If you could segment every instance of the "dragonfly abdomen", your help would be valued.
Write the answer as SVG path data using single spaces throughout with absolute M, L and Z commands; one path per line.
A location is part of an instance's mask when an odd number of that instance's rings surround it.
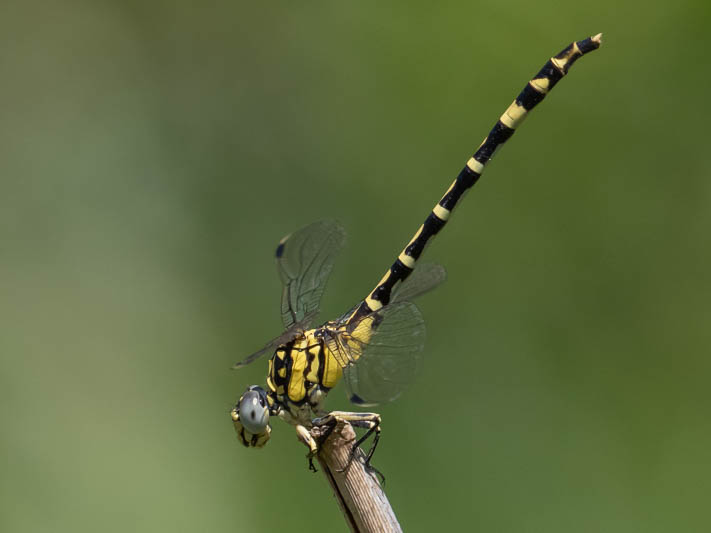
M 356 321 L 372 312 L 377 311 L 390 302 L 391 295 L 397 283 L 405 280 L 413 271 L 417 262 L 431 238 L 439 232 L 449 219 L 452 211 L 463 196 L 479 179 L 487 164 L 495 154 L 514 133 L 530 111 L 539 103 L 566 74 L 574 62 L 585 54 L 600 47 L 600 34 L 572 43 L 555 56 L 549 59 L 539 71 L 528 83 L 496 123 L 441 199 L 435 206 L 407 245 L 370 294 L 363 300 L 348 320 L 352 322 Z

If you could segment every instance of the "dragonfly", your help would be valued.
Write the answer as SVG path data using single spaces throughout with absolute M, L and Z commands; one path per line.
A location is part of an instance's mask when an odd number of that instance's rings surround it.
M 283 238 L 276 248 L 276 263 L 282 286 L 281 317 L 285 330 L 262 348 L 233 366 L 238 369 L 269 354 L 266 388 L 255 385 L 248 387 L 231 411 L 231 419 L 240 442 L 247 447 L 262 448 L 271 436 L 271 417 L 277 417 L 294 426 L 299 439 L 308 449 L 309 467 L 315 471 L 312 460 L 331 431 L 341 420 L 366 431 L 353 445 L 347 462 L 350 466 L 360 445 L 373 434 L 373 441 L 364 459 L 365 465 L 385 479 L 370 463 L 381 434 L 381 416 L 374 412 L 327 411 L 324 406 L 325 397 L 340 381 L 344 382 L 350 402 L 360 407 L 374 406 L 397 399 L 415 379 L 421 366 L 425 339 L 425 320 L 413 300 L 440 285 L 447 278 L 444 268 L 438 264 L 418 262 L 427 244 L 447 223 L 453 210 L 466 192 L 478 181 L 488 163 L 530 112 L 564 76 L 575 61 L 601 45 L 601 33 L 569 45 L 547 61 L 506 110 L 378 283 L 368 295 L 340 317 L 312 328 L 319 311 L 320 302 L 337 256 L 345 242 L 345 231 L 337 221 L 320 220 Z M 326 428 L 317 440 L 310 430 L 315 427 Z

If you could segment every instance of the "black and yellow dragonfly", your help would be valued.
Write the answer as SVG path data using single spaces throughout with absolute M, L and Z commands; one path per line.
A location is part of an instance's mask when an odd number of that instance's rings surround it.
M 571 44 L 547 62 L 528 83 L 504 113 L 392 265 L 369 295 L 341 317 L 314 328 L 310 326 L 318 313 L 320 300 L 337 255 L 345 242 L 345 232 L 337 222 L 327 220 L 314 223 L 282 239 L 276 250 L 276 262 L 283 286 L 281 313 L 285 331 L 261 349 L 234 366 L 239 368 L 266 354 L 271 354 L 265 390 L 257 385 L 249 387 L 230 413 L 239 439 L 246 447 L 262 447 L 271 435 L 270 416 L 276 416 L 295 426 L 299 438 L 309 449 L 310 459 L 317 453 L 319 445 L 308 430 L 316 425 L 332 429 L 339 419 L 368 430 L 353 446 L 352 460 L 359 445 L 374 432 L 375 438 L 365 460 L 368 467 L 379 438 L 381 419 L 377 413 L 335 411 L 328 413 L 323 406 L 324 397 L 343 378 L 350 400 L 358 406 L 371 406 L 396 399 L 414 379 L 420 366 L 425 336 L 425 327 L 422 315 L 412 300 L 442 283 L 447 275 L 440 265 L 417 263 L 425 247 L 443 227 L 463 194 L 476 183 L 490 159 L 512 135 L 527 115 L 568 71 L 577 58 L 600 47 L 602 37 L 598 35 Z

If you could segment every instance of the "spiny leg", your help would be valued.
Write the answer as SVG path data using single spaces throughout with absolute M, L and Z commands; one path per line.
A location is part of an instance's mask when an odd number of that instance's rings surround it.
M 309 450 L 307 457 L 309 461 L 309 470 L 313 472 L 318 472 L 313 462 L 313 458 L 315 457 L 322 445 L 327 439 L 336 427 L 338 423 L 342 418 L 328 414 L 324 416 L 313 420 L 312 423 L 314 427 L 322 428 L 320 434 L 314 438 L 310 431 L 304 426 L 299 424 L 295 426 L 297 437 Z
M 308 429 L 301 425 L 296 426 L 297 436 L 310 450 L 306 457 L 309 459 L 309 469 L 313 472 L 318 472 L 313 463 L 313 459 L 324 442 L 325 442 L 336 427 L 340 419 L 327 413 L 324 417 L 317 418 L 312 421 L 313 426 L 321 429 L 320 433 L 315 439 Z
M 309 452 L 307 455 L 309 462 L 309 470 L 315 473 L 317 470 L 313 463 L 313 459 L 316 455 L 320 446 L 312 436 L 309 430 L 304 425 L 296 425 L 295 427 L 297 434 L 297 438 L 309 448 Z
M 319 444 L 325 441 L 334 429 L 339 421 L 344 421 L 350 423 L 353 427 L 363 428 L 367 430 L 365 434 L 358 439 L 353 445 L 349 454 L 347 462 L 341 472 L 347 470 L 355 457 L 360 445 L 367 440 L 369 436 L 375 433 L 373 444 L 365 455 L 365 459 L 364 463 L 367 469 L 377 474 L 384 485 L 385 477 L 381 472 L 370 464 L 371 459 L 379 441 L 381 418 L 379 414 L 375 413 L 365 413 L 338 411 L 334 411 L 323 417 L 315 419 L 311 422 L 316 426 L 326 428 L 319 439 Z

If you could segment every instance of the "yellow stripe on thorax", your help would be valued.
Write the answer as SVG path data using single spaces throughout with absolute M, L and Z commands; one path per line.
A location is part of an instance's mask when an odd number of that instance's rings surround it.
M 326 387 L 331 388 L 335 386 L 342 377 L 342 368 L 332 353 L 324 346 L 324 368 L 323 377 L 321 384 Z
M 320 350 L 320 344 L 314 344 L 308 351 L 308 359 L 310 360 L 309 369 L 305 376 L 305 380 L 312 383 L 318 383 L 318 373 L 320 366 L 318 355 Z
M 306 393 L 304 379 L 304 371 L 307 365 L 307 357 L 305 347 L 307 340 L 306 338 L 295 343 L 291 353 L 291 371 L 287 391 L 288 396 L 291 401 L 298 402 L 304 399 Z

